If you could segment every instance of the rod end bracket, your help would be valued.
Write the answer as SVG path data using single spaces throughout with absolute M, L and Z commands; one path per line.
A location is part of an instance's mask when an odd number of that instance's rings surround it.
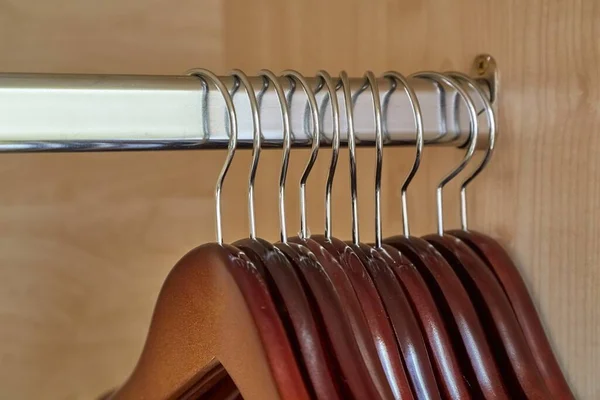
M 486 54 L 479 54 L 474 59 L 471 70 L 471 75 L 475 81 L 482 85 L 482 86 L 489 93 L 491 105 L 495 108 L 497 107 L 497 101 L 499 85 L 499 75 L 496 61 L 493 56 Z

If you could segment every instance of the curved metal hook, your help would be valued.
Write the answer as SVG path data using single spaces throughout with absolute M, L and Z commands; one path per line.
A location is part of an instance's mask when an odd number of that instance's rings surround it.
M 241 70 L 235 69 L 229 74 L 234 77 L 236 88 L 241 83 L 245 88 L 250 103 L 250 107 L 252 115 L 253 127 L 253 143 L 252 162 L 249 174 L 248 187 L 248 204 L 249 226 L 249 235 L 251 239 L 256 239 L 255 206 L 254 186 L 261 149 L 262 133 L 258 103 L 254 89 L 247 75 Z
M 412 109 L 416 132 L 416 149 L 415 160 L 411 168 L 401 187 L 401 202 L 402 210 L 403 232 L 404 236 L 408 237 L 410 233 L 408 214 L 407 197 L 407 190 L 409 185 L 412 181 L 420 165 L 424 144 L 423 119 L 419 101 L 414 91 L 404 76 L 394 71 L 387 71 L 383 76 L 391 80 L 394 85 L 390 93 L 396 88 L 397 82 L 401 83 L 407 96 Z
M 335 86 L 330 75 L 325 70 L 321 70 L 315 75 L 321 79 L 320 85 L 316 91 L 319 91 L 324 84 L 327 89 L 332 108 L 332 156 L 326 184 L 325 199 L 325 225 L 324 236 L 327 241 L 331 241 L 332 235 L 332 209 L 331 202 L 333 182 L 337 166 L 337 162 L 339 157 L 340 143 L 340 117 L 338 100 Z
M 344 101 L 348 126 L 348 141 L 350 172 L 350 181 L 352 216 L 352 242 L 355 244 L 359 244 L 359 223 L 358 216 L 357 193 L 357 176 L 356 153 L 356 141 L 354 127 L 354 120 L 352 94 L 351 92 L 349 79 L 347 73 L 344 71 L 340 71 L 340 80 L 344 97 Z
M 433 80 L 439 83 L 443 83 L 454 88 L 466 104 L 467 110 L 470 117 L 470 127 L 471 131 L 468 149 L 463 159 L 459 165 L 445 177 L 440 182 L 436 190 L 437 212 L 437 230 L 439 235 L 443 235 L 444 230 L 443 219 L 443 189 L 445 185 L 459 174 L 465 167 L 471 159 L 474 153 L 476 147 L 478 128 L 477 112 L 474 105 L 473 101 L 467 92 L 452 78 L 440 73 L 434 72 L 421 72 L 412 75 L 417 78 L 423 78 Z
M 230 129 L 228 151 L 225 162 L 218 177 L 215 191 L 216 207 L 216 239 L 218 244 L 223 244 L 222 225 L 222 216 L 221 195 L 223 183 L 232 162 L 237 146 L 238 131 L 236 111 L 231 97 L 228 90 L 220 79 L 213 73 L 205 69 L 193 69 L 187 72 L 191 76 L 196 76 L 205 82 L 207 78 L 215 85 L 223 97 L 226 105 Z
M 374 248 L 381 248 L 382 244 L 382 229 L 381 206 L 381 184 L 383 161 L 383 132 L 382 113 L 379 87 L 375 76 L 372 71 L 367 71 L 364 76 L 366 80 L 366 84 L 370 87 L 372 98 L 375 123 L 376 145 L 376 160 L 375 183 L 375 241 Z
M 300 184 L 300 193 L 301 221 L 300 238 L 307 239 L 310 235 L 308 231 L 307 222 L 306 189 L 306 183 L 309 175 L 316 161 L 320 145 L 320 131 L 319 110 L 315 96 L 309 85 L 303 76 L 298 71 L 292 70 L 286 70 L 282 72 L 282 76 L 288 77 L 291 81 L 296 80 L 303 89 L 308 99 L 312 120 L 312 135 L 311 133 L 312 146 L 309 160 L 301 177 Z M 288 102 L 288 107 L 291 105 Z
M 283 143 L 283 152 L 281 169 L 279 183 L 279 206 L 280 228 L 280 241 L 287 244 L 287 232 L 285 212 L 285 187 L 291 147 L 291 141 L 290 118 L 286 99 L 284 91 L 276 75 L 270 71 L 265 69 L 258 72 L 258 75 L 263 77 L 266 85 L 272 84 L 277 94 L 278 99 L 280 103 L 280 109 L 282 116 L 284 142 Z
M 491 102 L 478 84 L 471 78 L 463 73 L 451 71 L 453 72 L 446 72 L 446 74 L 458 80 L 462 80 L 477 93 L 483 102 L 489 126 L 489 133 L 488 146 L 486 153 L 479 166 L 473 171 L 471 175 L 466 178 L 461 185 L 460 196 L 460 201 L 461 229 L 468 230 L 467 200 L 466 191 L 467 187 L 482 171 L 486 167 L 490 160 L 494 150 L 496 141 L 497 123 L 497 119 Z

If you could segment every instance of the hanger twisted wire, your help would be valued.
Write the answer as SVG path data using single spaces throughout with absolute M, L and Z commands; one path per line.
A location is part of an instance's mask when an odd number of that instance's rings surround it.
M 485 154 L 479 166 L 465 179 L 461 185 L 460 196 L 460 207 L 461 229 L 468 230 L 467 195 L 467 187 L 482 171 L 488 164 L 495 148 L 497 127 L 497 119 L 492 104 L 479 85 L 476 84 L 474 80 L 465 74 L 460 72 L 451 71 L 445 73 L 457 80 L 461 80 L 475 91 L 483 103 L 486 116 L 489 126 L 489 133 L 488 146 Z
M 228 90 L 219 78 L 209 70 L 199 68 L 188 71 L 188 75 L 199 77 L 205 84 L 207 79 L 211 81 L 216 87 L 225 101 L 230 129 L 229 136 L 228 150 L 225 162 L 218 177 L 215 190 L 216 210 L 216 240 L 218 244 L 223 245 L 222 222 L 222 202 L 221 195 L 223 183 L 232 162 L 237 146 L 238 133 L 237 116 L 233 102 Z
M 347 121 L 348 125 L 347 130 L 348 137 L 347 137 L 349 153 L 350 175 L 351 204 L 352 220 L 352 243 L 358 245 L 359 243 L 359 225 L 358 214 L 357 193 L 356 148 L 356 141 L 354 127 L 354 119 L 352 95 L 350 88 L 350 84 L 348 76 L 345 71 L 341 71 L 339 76 L 343 94 Z
M 253 137 L 252 160 L 248 181 L 248 205 L 249 227 L 249 238 L 256 239 L 255 204 L 254 186 L 261 149 L 262 131 L 259 111 L 259 107 L 254 88 L 246 74 L 238 69 L 231 71 L 230 75 L 234 77 L 234 88 L 237 89 L 241 83 L 245 88 L 249 102 L 252 116 L 253 128 Z
M 324 236 L 327 241 L 331 241 L 332 235 L 332 192 L 333 182 L 338 162 L 340 146 L 340 125 L 339 120 L 340 116 L 336 88 L 330 75 L 325 70 L 319 70 L 316 76 L 320 78 L 320 82 L 316 92 L 318 92 L 323 86 L 327 86 L 328 98 L 330 99 L 332 108 L 332 157 L 326 183 L 325 198 L 325 223 Z
M 403 229 L 403 235 L 407 237 L 410 236 L 410 232 L 408 210 L 407 190 L 415 175 L 420 165 L 424 144 L 423 119 L 419 101 L 414 91 L 408 82 L 406 78 L 397 72 L 393 71 L 387 71 L 383 76 L 392 81 L 393 86 L 386 96 L 387 99 L 396 88 L 398 82 L 401 83 L 407 96 L 413 111 L 413 115 L 416 133 L 416 150 L 414 162 L 410 170 L 401 187 L 401 201 Z M 388 103 L 384 100 L 384 107 Z
M 375 240 L 374 247 L 380 249 L 382 244 L 382 229 L 381 206 L 381 184 L 383 161 L 383 132 L 382 113 L 379 87 L 375 76 L 372 71 L 367 71 L 364 76 L 367 84 L 370 88 L 373 104 L 373 108 L 375 124 L 375 132 L 376 138 L 375 142 L 376 146 L 376 160 L 375 183 Z
M 307 222 L 306 187 L 308 177 L 316 161 L 320 145 L 320 135 L 319 110 L 314 92 L 311 89 L 305 78 L 297 71 L 292 70 L 284 70 L 281 75 L 288 78 L 292 84 L 299 83 L 302 87 L 308 99 L 308 104 L 312 119 L 312 132 L 310 135 L 312 144 L 310 156 L 300 180 L 300 211 L 301 219 L 300 223 L 301 227 L 299 236 L 303 239 L 307 239 L 310 235 L 308 231 Z M 291 106 L 291 98 L 287 105 L 289 110 Z
M 284 138 L 283 145 L 283 152 L 279 183 L 279 209 L 280 231 L 280 239 L 282 243 L 287 243 L 287 231 L 285 211 L 285 188 L 291 148 L 291 141 L 290 118 L 285 93 L 276 75 L 269 70 L 264 69 L 259 72 L 259 76 L 262 76 L 267 88 L 271 83 L 276 92 L 280 105 L 280 109 L 282 117 L 283 133 Z
M 436 192 L 437 216 L 437 233 L 442 236 L 444 232 L 443 213 L 443 189 L 447 183 L 456 177 L 465 167 L 473 156 L 476 147 L 478 128 L 477 112 L 474 105 L 473 101 L 467 92 L 452 78 L 437 72 L 420 72 L 412 75 L 417 78 L 423 78 L 433 80 L 440 84 L 445 84 L 455 89 L 465 103 L 470 117 L 470 137 L 468 149 L 463 159 L 459 165 L 441 180 L 437 187 Z

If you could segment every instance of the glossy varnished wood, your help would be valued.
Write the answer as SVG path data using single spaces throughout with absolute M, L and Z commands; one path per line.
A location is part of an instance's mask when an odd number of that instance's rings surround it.
M 440 0 L 347 2 L 306 0 L 204 1 L 125 0 L 47 2 L 31 0 L 1 0 L 0 5 L 0 71 L 179 74 L 196 65 L 224 74 L 237 66 L 252 75 L 261 68 L 295 68 L 308 75 L 323 67 L 334 75 L 343 68 L 354 77 L 371 68 L 377 74 L 392 68 L 406 74 L 422 69 L 466 71 L 475 53 L 488 52 L 495 56 L 501 69 L 499 145 L 490 165 L 469 191 L 471 227 L 500 241 L 514 259 L 534 301 L 559 364 L 578 399 L 600 399 L 600 344 L 597 339 L 600 326 L 600 253 L 597 249 L 600 238 L 600 157 L 600 110 L 600 51 L 598 47 L 600 3 L 589 0 L 467 0 L 449 3 Z M 5 398 L 36 399 L 42 389 L 49 399 L 92 398 L 121 382 L 134 365 L 142 347 L 158 292 L 172 265 L 191 247 L 214 240 L 214 183 L 225 154 L 221 152 L 183 152 L 173 153 L 63 155 L 25 155 L 1 157 L 0 233 L 0 353 L 4 362 L 0 367 L 0 394 Z M 412 233 L 424 235 L 435 229 L 435 185 L 464 153 L 443 148 L 425 149 L 422 166 L 409 192 Z M 224 189 L 224 232 L 228 240 L 246 236 L 246 187 L 250 152 L 238 152 Z M 280 164 L 280 153 L 265 151 L 261 158 L 256 189 L 260 232 L 272 242 L 278 238 L 276 182 Z M 385 149 L 383 202 L 386 236 L 401 231 L 398 188 L 414 157 L 414 149 Z M 348 179 L 340 171 L 334 187 L 334 228 L 342 240 L 350 237 Z M 308 205 L 311 232 L 322 232 L 323 185 L 309 182 Z M 449 185 L 446 198 L 447 227 L 457 227 L 457 189 Z M 290 183 L 304 169 L 307 153 L 292 153 Z M 374 163 L 362 162 L 358 169 L 359 180 L 371 189 Z M 310 181 L 325 182 L 328 160 L 320 156 Z M 372 237 L 372 212 L 362 212 L 362 236 Z M 296 231 L 296 197 L 288 194 L 289 223 Z M 360 199 L 361 208 L 372 210 L 372 193 L 364 189 Z
M 429 235 L 424 238 L 433 245 L 448 262 L 466 289 L 477 312 L 501 369 L 503 376 L 509 384 L 513 398 L 534 399 L 548 399 L 551 395 L 542 378 L 508 300 L 497 280 L 476 254 L 457 238 L 449 235 Z
M 265 280 L 279 310 L 279 314 L 287 327 L 289 337 L 295 350 L 297 358 L 310 385 L 309 389 L 312 395 L 324 399 L 341 399 L 339 373 L 330 353 L 329 344 L 324 340 L 325 332 L 320 330 L 314 314 L 319 310 L 312 310 L 308 299 L 301 282 L 293 266 L 284 254 L 270 243 L 262 239 L 246 239 L 235 242 L 235 246 L 241 249 L 252 260 L 255 265 L 260 265 L 261 270 L 265 276 Z
M 410 399 L 417 397 L 411 388 L 405 368 L 392 328 L 386 320 L 385 314 L 374 312 L 369 308 L 365 309 L 362 304 L 359 295 L 353 286 L 352 279 L 347 272 L 349 266 L 342 264 L 346 261 L 338 260 L 336 251 L 331 252 L 326 249 L 332 249 L 322 236 L 316 236 L 315 239 L 305 239 L 293 238 L 293 240 L 309 248 L 325 268 L 335 285 L 338 293 L 345 305 L 344 309 L 352 323 L 356 339 L 360 341 L 364 349 L 369 351 L 365 356 L 371 358 L 378 356 L 385 375 L 395 397 Z M 344 243 L 336 240 L 337 243 Z
M 574 398 L 555 357 L 525 283 L 513 261 L 501 245 L 491 237 L 472 231 L 455 230 L 447 232 L 460 239 L 472 249 L 488 266 L 500 283 L 509 300 L 534 358 L 535 363 L 551 393 L 558 398 L 567 400 Z
M 298 368 L 290 343 L 267 286 L 260 274 L 246 256 L 236 248 L 227 245 L 207 244 L 190 251 L 171 271 L 160 293 L 144 349 L 132 374 L 122 386 L 111 396 L 111 400 L 176 398 L 183 395 L 196 385 L 206 373 L 214 370 L 214 361 L 220 362 L 235 381 L 240 392 L 247 399 L 279 399 L 296 398 L 308 400 L 310 397 Z
M 314 301 L 313 308 L 318 310 L 321 316 L 322 325 L 329 338 L 329 344 L 338 363 L 338 367 L 343 376 L 342 382 L 347 385 L 344 389 L 346 398 L 360 399 L 365 398 L 379 398 L 383 399 L 392 398 L 392 393 L 386 381 L 381 367 L 378 363 L 375 348 L 359 336 L 355 337 L 353 326 L 355 322 L 345 310 L 346 304 L 344 297 L 339 297 L 336 286 L 324 267 L 308 248 L 294 243 L 277 243 L 277 248 L 281 250 L 298 270 L 298 274 L 303 280 L 305 291 L 311 294 Z
M 458 356 L 457 361 L 461 362 L 461 369 L 471 383 L 474 393 L 481 393 L 484 398 L 493 399 L 512 399 L 511 395 L 496 361 L 482 325 L 467 292 L 456 274 L 448 263 L 434 247 L 424 240 L 415 237 L 396 236 L 385 239 L 385 243 L 400 250 L 416 267 L 426 283 L 444 319 L 446 328 L 452 338 L 454 349 Z M 467 358 L 471 363 L 464 363 Z
M 353 275 L 353 283 L 360 279 L 358 284 L 370 291 L 372 297 L 378 297 L 384 310 L 378 314 L 384 316 L 393 329 L 409 375 L 413 386 L 413 390 L 417 398 L 442 399 L 441 395 L 425 340 L 414 312 L 404 290 L 395 278 L 394 274 L 385 261 L 375 255 L 376 250 L 366 244 L 352 245 L 347 246 L 340 254 L 343 264 L 357 265 L 349 272 Z M 347 262 L 346 258 L 350 257 L 350 250 L 357 256 L 360 263 Z
M 475 399 L 479 395 L 478 386 L 468 382 L 459 365 L 467 360 L 458 360 L 458 354 L 454 349 L 439 310 L 425 282 L 412 262 L 395 248 L 385 244 L 379 249 L 375 249 L 375 257 L 386 263 L 399 283 L 405 291 L 419 321 L 428 350 L 431 362 L 436 372 L 436 379 L 444 398 L 451 398 L 470 399 L 473 392 Z

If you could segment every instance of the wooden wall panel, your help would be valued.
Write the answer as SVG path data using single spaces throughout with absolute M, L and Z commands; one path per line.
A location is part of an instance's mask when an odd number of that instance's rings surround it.
M 237 66 L 251 73 L 261 68 L 295 68 L 308 75 L 322 67 L 334 74 L 343 69 L 356 76 L 371 68 L 378 74 L 392 68 L 407 73 L 425 69 L 467 69 L 475 54 L 488 51 L 497 58 L 502 74 L 500 113 L 501 135 L 493 163 L 473 188 L 470 197 L 472 227 L 500 238 L 515 256 L 533 294 L 561 363 L 580 399 L 600 399 L 597 372 L 600 368 L 599 316 L 600 164 L 599 114 L 600 94 L 600 4 L 590 0 L 558 0 L 368 1 L 317 0 L 197 1 L 68 1 L 0 0 L 0 71 L 131 73 L 180 73 L 193 66 L 208 67 L 221 74 Z M 157 292 L 170 268 L 189 248 L 214 238 L 212 189 L 223 158 L 223 152 L 182 152 L 149 154 L 7 155 L 0 162 L 0 342 L 0 397 L 26 399 L 40 398 L 65 399 L 90 398 L 123 380 L 134 365 L 141 348 Z M 437 180 L 461 158 L 458 149 L 426 149 L 424 164 L 411 191 L 411 220 L 415 234 L 434 230 L 434 188 Z M 258 179 L 259 235 L 273 239 L 277 238 L 276 185 L 280 153 L 264 152 Z M 225 236 L 231 240 L 246 234 L 244 195 L 249 153 L 240 153 L 225 189 Z M 408 169 L 413 152 L 409 149 L 386 150 L 384 197 L 387 235 L 400 230 L 399 176 Z M 373 150 L 359 153 L 361 232 L 366 239 L 372 236 L 372 202 Z M 347 168 L 344 155 L 336 185 L 335 234 L 347 238 L 350 229 Z M 322 230 L 323 193 L 327 156 L 324 151 L 309 185 L 311 230 Z M 456 184 L 447 189 L 447 224 L 458 225 Z M 288 198 L 290 228 L 297 229 L 297 188 L 290 187 Z M 293 152 L 290 182 L 297 181 L 307 152 Z

